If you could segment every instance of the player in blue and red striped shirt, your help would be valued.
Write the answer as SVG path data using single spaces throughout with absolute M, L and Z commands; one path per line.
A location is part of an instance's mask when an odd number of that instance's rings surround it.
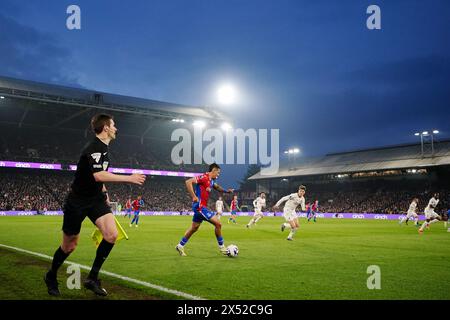
M 214 225 L 216 238 L 219 246 L 220 251 L 224 254 L 226 254 L 226 248 L 225 248 L 221 230 L 221 224 L 218 218 L 213 211 L 210 211 L 207 206 L 209 195 L 212 189 L 222 192 L 232 193 L 234 189 L 229 189 L 226 191 L 214 181 L 220 176 L 220 168 L 216 163 L 209 165 L 209 171 L 199 176 L 186 180 L 186 187 L 193 200 L 192 207 L 194 214 L 191 227 L 186 232 L 184 236 L 176 247 L 176 249 L 181 256 L 185 256 L 184 247 L 190 238 L 198 229 L 203 221 L 206 221 Z
M 310 207 L 310 212 L 308 218 L 308 223 L 313 217 L 313 221 L 316 222 L 316 215 L 318 211 L 319 205 L 319 204 L 318 200 L 315 200 L 313 204 Z
M 135 227 L 138 227 L 139 217 L 141 205 L 142 206 L 144 205 L 144 201 L 143 201 L 141 196 L 138 196 L 138 198 L 132 202 L 131 206 L 132 206 L 134 213 L 134 217 L 131 222 L 130 225 L 131 228 L 133 224 L 134 223 L 135 223 Z
M 238 205 L 237 195 L 234 195 L 231 204 L 230 203 L 231 216 L 228 220 L 228 224 L 231 220 L 234 224 L 238 223 L 236 221 L 236 211 L 240 210 L 239 206 Z

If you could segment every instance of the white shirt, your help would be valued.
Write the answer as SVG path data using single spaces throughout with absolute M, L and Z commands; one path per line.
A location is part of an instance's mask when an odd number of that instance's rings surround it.
M 427 204 L 426 210 L 431 210 L 429 209 L 433 210 L 436 207 L 439 202 L 439 200 L 438 200 L 433 197 L 429 200 L 428 206 Z
M 216 203 L 216 211 L 222 212 L 223 210 L 223 201 L 219 200 L 217 200 Z
M 408 212 L 409 213 L 414 213 L 416 212 L 417 204 L 414 200 L 413 203 L 412 201 L 409 207 Z
M 257 197 L 253 202 L 253 204 L 254 208 L 260 210 L 264 207 L 266 206 L 266 200 L 265 198 Z
M 278 207 L 284 202 L 286 202 L 285 206 L 285 210 L 289 210 L 294 211 L 300 204 L 303 212 L 304 211 L 306 210 L 305 203 L 305 198 L 302 196 L 301 198 L 297 193 L 293 193 L 289 195 L 282 198 L 277 202 L 275 206 Z

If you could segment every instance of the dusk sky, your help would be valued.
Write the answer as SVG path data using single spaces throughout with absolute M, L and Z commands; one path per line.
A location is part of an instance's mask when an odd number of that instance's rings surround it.
M 0 15 L 0 75 L 98 90 L 190 105 L 217 107 L 231 115 L 239 128 L 280 128 L 280 151 L 290 147 L 300 147 L 302 157 L 316 156 L 332 152 L 418 141 L 413 132 L 438 128 L 441 132 L 439 139 L 450 136 L 450 1 L 392 1 L 256 1 L 252 0 L 202 1 L 43 1 L 2 0 Z M 225 109 L 216 102 L 216 87 L 225 82 L 233 83 L 240 93 L 237 102 Z M 66 25 L 66 9 L 71 3 L 81 7 L 81 30 L 67 30 Z M 367 30 L 367 6 L 375 4 L 381 8 L 381 30 Z M 243 167 L 229 168 L 225 184 L 235 184 L 245 171 Z

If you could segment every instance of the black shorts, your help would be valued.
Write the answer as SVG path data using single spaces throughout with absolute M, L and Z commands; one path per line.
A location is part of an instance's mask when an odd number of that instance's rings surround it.
M 109 213 L 113 213 L 110 207 L 106 202 L 106 196 L 102 195 L 95 197 L 83 197 L 75 195 L 71 192 L 67 197 L 64 204 L 63 209 L 64 216 L 63 217 L 63 225 L 62 230 L 67 235 L 78 235 L 80 232 L 82 223 L 87 216 L 94 224 L 97 219 Z

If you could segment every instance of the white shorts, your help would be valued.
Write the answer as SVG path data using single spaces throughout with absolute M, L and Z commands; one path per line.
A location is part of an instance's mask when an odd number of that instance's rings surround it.
M 408 219 L 412 217 L 417 218 L 418 218 L 418 215 L 414 212 L 410 212 L 412 213 L 408 212 L 406 216 Z
M 253 216 L 254 218 L 259 217 L 263 217 L 263 214 L 261 210 L 259 209 L 255 209 L 254 215 Z
M 433 209 L 428 209 L 430 210 L 425 210 L 425 215 L 426 219 L 430 219 L 439 218 L 441 217 L 436 213 L 435 213 Z
M 223 212 L 221 211 L 217 211 L 216 214 L 218 215 L 222 215 Z
M 297 213 L 296 214 L 295 210 L 284 210 L 283 212 L 283 216 L 287 222 L 293 221 L 294 220 L 298 218 Z

